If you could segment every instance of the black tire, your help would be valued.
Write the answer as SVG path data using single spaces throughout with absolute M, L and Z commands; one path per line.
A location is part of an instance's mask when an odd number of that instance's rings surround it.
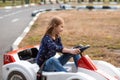
M 7 80 L 27 80 L 25 77 L 22 73 L 17 71 L 14 71 L 10 73 Z

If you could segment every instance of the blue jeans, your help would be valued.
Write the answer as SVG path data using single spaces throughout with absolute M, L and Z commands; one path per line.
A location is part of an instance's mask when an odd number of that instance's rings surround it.
M 57 59 L 57 58 L 52 57 L 46 61 L 45 65 L 43 69 L 45 71 L 49 71 L 47 72 L 56 71 L 56 72 L 60 71 L 58 72 L 62 71 L 67 72 L 67 71 L 63 66 L 68 62 L 71 57 L 73 57 L 74 62 L 77 68 L 78 66 L 78 61 L 80 58 L 79 53 L 78 55 L 74 55 L 66 53 L 64 53 L 64 54 Z

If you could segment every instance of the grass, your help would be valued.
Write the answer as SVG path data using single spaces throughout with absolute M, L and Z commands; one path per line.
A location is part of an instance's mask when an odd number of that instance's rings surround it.
M 14 5 L 12 1 L 6 1 L 4 4 L 1 0 L 0 2 L 0 7 L 11 6 L 21 5 L 21 1 L 15 1 L 15 3 Z
M 20 47 L 24 47 L 30 45 L 34 45 L 39 44 L 42 37 L 43 36 L 47 26 L 49 20 L 52 16 L 56 15 L 62 17 L 65 21 L 65 25 L 63 33 L 61 36 L 62 36 L 62 41 L 64 45 L 64 46 L 69 47 L 73 47 L 73 46 L 81 44 L 86 45 L 88 44 L 91 45 L 91 48 L 87 50 L 85 54 L 88 54 L 92 59 L 96 59 L 103 60 L 107 61 L 115 65 L 120 67 L 120 52 L 116 52 L 113 50 L 119 50 L 120 48 L 120 12 L 118 11 L 86 11 L 88 10 L 82 11 L 73 10 L 69 10 L 67 11 L 49 12 L 45 13 L 40 15 L 35 23 L 32 27 L 30 31 L 27 35 L 23 40 L 19 46 Z
M 40 1 L 39 0 L 14 0 L 14 2 L 12 1 L 5 0 L 7 1 L 4 3 L 3 4 L 2 0 L 0 0 L 0 7 L 11 6 L 24 5 L 26 1 L 28 2 L 29 1 L 29 3 L 40 3 Z
M 98 3 L 95 4 L 93 3 L 98 1 L 96 0 L 92 3 L 90 3 L 86 1 L 84 2 L 86 3 L 78 3 L 77 0 L 72 0 L 74 1 L 69 2 L 69 0 L 65 0 L 65 2 L 68 2 L 66 3 L 70 4 L 74 6 L 85 5 L 89 6 L 98 5 L 102 5 L 106 6 L 111 5 L 116 5 L 120 6 L 120 1 L 117 0 L 117 4 L 112 4 L 110 3 L 115 1 L 113 0 L 109 1 L 111 0 L 102 0 L 100 1 L 104 3 L 100 4 L 99 3 L 97 4 Z M 40 2 L 40 0 L 18 0 L 14 0 L 14 4 L 12 0 L 6 0 L 5 4 L 4 2 L 3 4 L 2 0 L 0 0 L 0 7 L 11 6 L 24 5 L 26 1 L 28 2 L 29 1 L 29 3 L 34 3 L 39 4 Z M 46 0 L 47 2 L 50 0 Z M 64 0 L 60 0 L 63 1 L 64 1 Z M 51 0 L 53 1 L 55 0 Z

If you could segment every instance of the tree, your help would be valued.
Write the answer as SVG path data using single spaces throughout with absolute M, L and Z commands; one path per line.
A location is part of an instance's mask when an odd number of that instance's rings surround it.
M 3 3 L 7 2 L 5 1 L 7 0 L 2 0 Z

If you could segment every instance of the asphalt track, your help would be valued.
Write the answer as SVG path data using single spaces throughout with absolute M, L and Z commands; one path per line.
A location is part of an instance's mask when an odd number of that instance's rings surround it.
M 29 22 L 33 21 L 34 17 L 31 16 L 31 14 L 34 10 L 45 9 L 50 9 L 54 7 L 59 7 L 59 5 L 52 5 L 49 4 L 45 5 L 37 5 L 21 6 L 22 7 L 18 6 L 13 8 L 12 7 L 8 7 L 0 9 L 0 62 L 1 60 L 0 65 L 0 79 L 2 79 L 2 74 L 1 76 L 2 71 L 3 59 L 3 54 L 4 54 L 12 49 L 12 46 L 13 44 L 17 39 L 23 32 L 26 28 L 26 27 L 31 26 L 28 24 L 32 24 Z

